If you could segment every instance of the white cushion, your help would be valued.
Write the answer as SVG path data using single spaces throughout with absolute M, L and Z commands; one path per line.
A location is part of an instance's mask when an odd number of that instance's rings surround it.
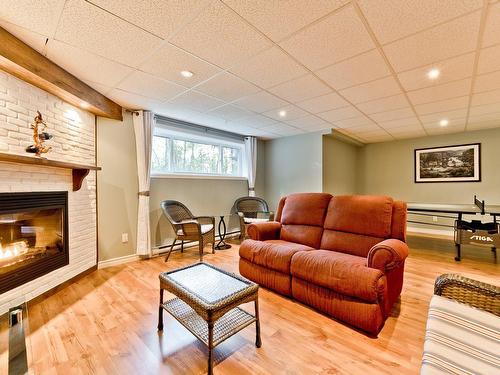
M 248 224 L 255 223 L 266 222 L 270 220 L 267 218 L 249 218 L 245 217 L 244 220 L 244 222 Z
M 201 225 L 201 230 L 202 234 L 204 234 L 212 230 L 213 226 L 212 224 L 205 224 Z M 184 235 L 184 233 L 182 229 L 180 229 L 177 231 L 177 235 L 182 236 L 180 235 Z
M 431 300 L 428 316 L 424 346 L 424 351 L 421 370 L 421 375 L 450 374 L 498 374 L 500 366 L 500 317 L 444 297 L 434 295 Z

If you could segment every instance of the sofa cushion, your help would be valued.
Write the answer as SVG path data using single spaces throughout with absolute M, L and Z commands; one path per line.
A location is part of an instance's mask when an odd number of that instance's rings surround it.
M 301 193 L 287 196 L 284 202 L 280 217 L 282 228 L 280 238 L 281 240 L 299 243 L 310 247 L 319 248 L 323 229 L 323 224 L 325 215 L 331 196 L 330 194 L 320 193 Z
M 323 228 L 332 230 L 383 238 L 389 238 L 391 234 L 393 199 L 385 196 L 336 196 L 331 199 L 327 212 Z
M 367 258 L 370 249 L 376 244 L 384 240 L 383 238 L 362 235 L 325 229 L 323 232 L 320 248 L 326 250 L 332 250 L 357 256 Z
M 290 267 L 292 256 L 297 252 L 313 250 L 313 248 L 303 245 L 291 242 L 280 240 L 259 241 L 251 240 L 245 240 L 240 246 L 239 254 L 241 258 L 243 258 L 255 264 L 277 271 L 288 274 L 290 273 Z
M 380 296 L 384 295 L 386 286 L 384 274 L 379 270 L 368 268 L 366 265 L 366 258 L 356 256 L 327 250 L 315 250 L 306 252 L 299 252 L 293 255 L 291 266 L 291 271 L 292 277 L 296 277 L 311 283 L 330 289 L 347 296 L 354 297 L 370 302 L 377 302 Z

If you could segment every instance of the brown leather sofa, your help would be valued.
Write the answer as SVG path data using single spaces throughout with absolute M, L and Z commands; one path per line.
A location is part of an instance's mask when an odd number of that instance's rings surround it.
M 250 225 L 247 232 L 251 238 L 241 243 L 239 269 L 241 274 L 263 286 L 300 301 L 349 324 L 375 335 L 380 331 L 402 289 L 404 263 L 409 251 L 405 242 L 406 232 L 406 203 L 383 196 L 334 196 L 324 193 L 304 193 L 290 195 L 281 199 L 278 206 L 275 221 Z

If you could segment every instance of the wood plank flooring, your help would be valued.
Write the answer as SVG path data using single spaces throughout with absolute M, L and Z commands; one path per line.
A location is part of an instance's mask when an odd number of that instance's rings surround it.
M 368 336 L 296 302 L 264 289 L 260 293 L 262 348 L 258 349 L 254 346 L 255 332 L 254 324 L 245 329 L 216 348 L 214 373 L 221 374 L 417 374 L 420 366 L 428 304 L 433 292 L 434 279 L 440 274 L 454 272 L 499 285 L 500 267 L 491 250 L 464 246 L 462 263 L 453 261 L 454 249 L 452 242 L 413 237 L 409 241 L 411 252 L 406 264 L 405 282 L 402 296 L 377 339 Z M 30 373 L 37 374 L 201 374 L 206 372 L 207 352 L 204 346 L 169 315 L 165 314 L 163 334 L 157 332 L 158 273 L 197 261 L 197 249 L 187 249 L 184 254 L 174 253 L 167 264 L 160 258 L 130 263 L 96 271 L 44 300 L 29 306 L 29 320 L 28 357 Z M 230 249 L 217 251 L 215 255 L 206 254 L 205 261 L 231 271 L 238 272 L 238 244 Z M 244 305 L 251 312 L 253 305 Z

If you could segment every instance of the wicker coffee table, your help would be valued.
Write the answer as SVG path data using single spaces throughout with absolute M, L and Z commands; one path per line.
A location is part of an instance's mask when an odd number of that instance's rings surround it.
M 197 263 L 193 265 L 160 274 L 160 297 L 158 330 L 163 330 L 163 310 L 167 311 L 195 336 L 208 347 L 208 374 L 213 374 L 213 348 L 242 329 L 255 322 L 256 326 L 256 347 L 261 347 L 258 301 L 258 285 L 240 276 L 222 270 L 206 263 Z M 255 305 L 255 316 L 238 307 L 239 305 L 253 301 Z M 177 297 L 164 302 L 163 299 L 164 289 L 177 296 Z

